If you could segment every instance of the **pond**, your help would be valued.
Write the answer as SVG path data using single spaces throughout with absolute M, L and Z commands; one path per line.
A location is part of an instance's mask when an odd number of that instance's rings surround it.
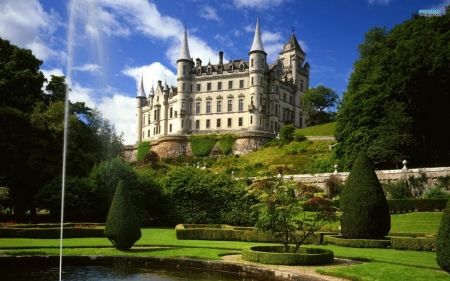
M 191 280 L 204 281 L 208 280 L 225 281 L 257 281 L 263 279 L 256 279 L 240 276 L 236 274 L 206 270 L 192 269 L 179 269 L 171 267 L 169 268 L 165 267 L 145 268 L 117 266 L 63 266 L 62 280 L 73 281 L 83 281 L 87 280 L 92 281 L 120 280 L 139 281 L 178 281 Z M 9 266 L 6 268 L 0 267 L 0 272 L 1 280 L 16 281 L 58 280 L 59 276 L 59 267 L 51 266 Z

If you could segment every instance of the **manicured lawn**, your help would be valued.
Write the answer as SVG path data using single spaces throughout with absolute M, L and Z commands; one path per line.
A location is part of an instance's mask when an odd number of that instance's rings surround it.
M 410 213 L 400 214 L 395 214 L 391 215 L 391 232 L 421 232 L 430 234 L 437 233 L 439 228 L 443 212 L 414 212 Z
M 304 128 L 296 130 L 297 131 L 306 136 L 334 136 L 334 134 L 336 126 L 336 122 L 333 122 L 325 124 L 319 125 Z

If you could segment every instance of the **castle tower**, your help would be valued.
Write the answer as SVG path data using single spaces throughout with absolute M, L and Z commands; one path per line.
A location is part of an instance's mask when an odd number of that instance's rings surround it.
M 292 80 L 293 84 L 300 88 L 300 81 L 304 81 L 305 79 L 302 80 L 300 76 L 300 71 L 305 60 L 306 55 L 300 46 L 296 38 L 294 33 L 294 29 L 292 29 L 292 35 L 284 46 L 283 50 L 279 53 L 285 69 L 286 73 L 283 71 L 283 76 L 287 75 L 288 80 Z
M 194 63 L 190 55 L 188 44 L 186 27 L 184 31 L 184 36 L 179 57 L 177 61 L 177 86 L 178 94 L 180 97 L 177 102 L 177 107 L 180 113 L 177 117 L 177 132 L 180 133 L 187 132 L 188 128 L 188 116 L 186 108 L 188 103 L 191 86 L 191 82 L 190 73 L 194 65 Z
M 136 142 L 137 144 L 141 142 L 143 137 L 142 129 L 143 121 L 142 107 L 146 105 L 146 96 L 144 91 L 143 80 L 143 76 L 142 74 L 141 81 L 139 91 L 137 97 L 136 95 L 137 107 L 137 112 L 136 116 L 137 120 L 137 125 L 136 138 L 137 136 Z
M 259 20 L 259 16 L 257 20 L 254 38 L 252 46 L 249 55 L 250 97 L 251 103 L 249 107 L 250 112 L 248 122 L 250 130 L 257 130 L 263 127 L 262 114 L 261 110 L 262 108 L 260 101 L 263 95 L 263 87 L 262 82 L 265 70 L 266 60 L 267 55 L 264 50 L 261 38 Z

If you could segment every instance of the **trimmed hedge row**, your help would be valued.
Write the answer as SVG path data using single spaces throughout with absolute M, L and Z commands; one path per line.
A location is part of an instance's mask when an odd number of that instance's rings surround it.
M 251 247 L 247 247 L 242 250 L 242 259 L 248 261 L 265 264 L 286 265 L 320 265 L 332 263 L 334 259 L 334 254 L 332 251 L 324 249 L 306 248 L 301 248 L 295 253 L 285 253 L 282 246 L 255 246 Z
M 47 224 L 6 224 L 2 226 L 5 228 L 27 229 L 32 228 L 59 228 L 60 224 L 53 223 L 49 223 Z M 65 228 L 70 227 L 92 227 L 103 226 L 106 224 L 102 223 L 63 223 L 63 227 Z
M 176 235 L 177 239 L 182 240 L 213 240 L 230 241 L 253 242 L 262 242 L 275 243 L 279 242 L 271 235 L 265 232 L 252 230 L 219 229 L 209 228 L 192 228 L 184 229 L 176 228 Z M 321 244 L 325 235 L 335 233 L 329 233 L 317 232 L 315 236 L 310 236 L 306 239 L 305 244 Z
M 422 212 L 432 212 L 436 210 L 443 211 L 447 203 L 448 199 L 427 199 L 411 198 L 409 199 L 394 199 L 388 200 L 389 207 L 391 213 L 394 213 L 401 212 L 399 213 L 415 211 Z
M 388 240 L 363 239 L 348 239 L 344 238 L 340 235 L 327 235 L 323 237 L 323 242 L 329 244 L 346 247 L 365 248 L 386 248 L 391 247 L 391 240 L 387 239 Z
M 51 239 L 60 239 L 60 228 L 29 228 L 25 229 L 13 228 L 0 228 L 0 238 L 28 238 Z M 78 238 L 97 237 L 95 238 L 105 237 L 103 228 L 63 228 L 63 238 Z
M 436 238 L 426 238 L 424 237 L 416 238 L 394 237 L 391 237 L 391 240 L 392 248 L 399 250 L 404 250 L 425 251 L 435 251 L 436 243 Z

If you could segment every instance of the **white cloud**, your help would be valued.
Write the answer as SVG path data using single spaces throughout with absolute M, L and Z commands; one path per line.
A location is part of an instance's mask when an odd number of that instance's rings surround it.
M 31 49 L 36 57 L 42 60 L 60 57 L 60 53 L 55 51 L 47 44 L 51 42 L 50 37 L 61 23 L 59 17 L 54 14 L 49 14 L 44 11 L 38 0 L 24 0 L 20 1 L 14 0 L 2 0 L 0 3 L 0 37 L 7 40 L 11 41 L 11 43 L 23 48 Z
M 243 27 L 243 29 L 247 32 L 255 32 L 255 28 L 256 24 L 252 25 L 254 24 L 250 24 Z
M 283 49 L 284 44 L 282 40 L 282 36 L 280 32 L 276 32 L 274 33 L 267 31 L 263 30 L 261 34 L 261 37 L 263 44 L 264 49 L 267 54 L 267 60 L 269 64 L 274 62 L 278 57 L 279 52 Z
M 427 8 L 426 9 L 440 10 L 442 14 L 445 14 L 445 8 L 446 6 L 450 6 L 450 0 L 443 0 L 442 2 Z
M 284 0 L 233 0 L 234 5 L 238 8 L 246 7 L 251 8 L 257 8 L 262 10 L 265 9 L 270 9 L 281 4 Z
M 157 87 L 157 80 L 161 80 L 164 86 L 164 81 L 166 81 L 169 86 L 177 86 L 176 74 L 171 71 L 160 63 L 156 62 L 150 65 L 146 65 L 138 67 L 126 67 L 121 73 L 134 79 L 136 84 L 136 96 L 137 96 L 140 85 L 142 74 L 144 78 L 144 89 L 147 96 L 152 86 Z
M 389 4 L 391 0 L 368 0 L 368 3 L 372 5 L 387 5 Z
M 233 46 L 233 42 L 226 34 L 225 36 L 218 34 L 216 34 L 214 38 L 215 39 L 219 42 L 222 46 L 231 47 Z
M 200 17 L 202 17 L 209 20 L 214 20 L 220 22 L 221 20 L 219 16 L 217 15 L 216 10 L 212 7 L 208 5 L 206 5 L 202 7 L 200 11 Z
M 84 72 L 89 72 L 92 74 L 101 74 L 101 69 L 100 65 L 96 64 L 84 64 L 84 65 L 76 67 L 72 67 L 73 70 L 83 71 Z

